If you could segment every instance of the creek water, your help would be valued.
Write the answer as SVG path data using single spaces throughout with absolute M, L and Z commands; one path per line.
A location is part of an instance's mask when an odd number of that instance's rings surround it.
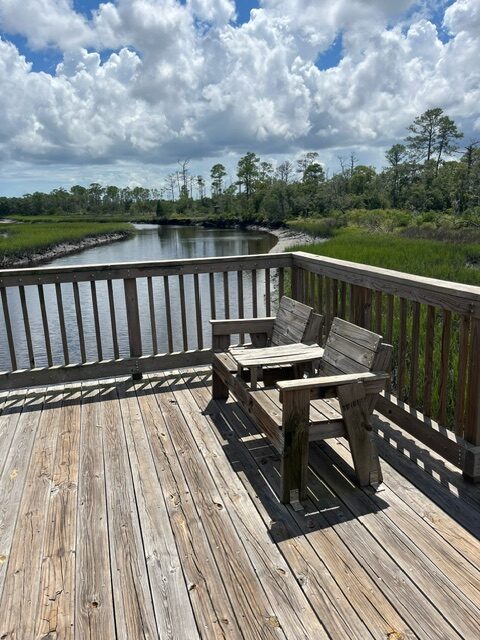
M 127 240 L 87 249 L 81 252 L 53 260 L 45 266 L 57 266 L 135 262 L 153 260 L 184 259 L 220 256 L 268 253 L 277 241 L 271 234 L 255 231 L 207 229 L 199 227 L 142 225 L 136 225 L 137 233 Z M 16 288 L 8 289 L 8 301 L 18 368 L 47 365 L 44 330 L 37 287 L 29 286 L 25 288 L 35 361 L 30 362 L 28 352 L 19 293 Z M 90 283 L 84 282 L 79 284 L 87 361 L 98 360 Z M 54 364 L 63 364 L 63 353 L 54 285 L 45 285 L 44 289 L 50 340 Z M 68 283 L 61 286 L 70 359 L 74 363 L 81 361 L 72 285 Z M 106 282 L 100 280 L 97 284 L 97 291 L 103 360 L 113 358 L 113 344 Z M 155 317 L 159 354 L 168 351 L 163 282 L 161 278 L 153 278 Z M 146 277 L 137 281 L 143 350 L 144 354 L 153 353 Z M 121 357 L 128 356 L 128 335 L 125 313 L 125 303 L 122 281 L 113 281 L 116 311 L 118 343 Z M 177 277 L 171 277 L 170 293 L 172 313 L 174 350 L 183 350 L 180 322 L 180 296 Z M 193 276 L 185 276 L 185 288 L 187 315 L 188 349 L 197 348 L 194 306 Z M 201 274 L 199 279 L 201 299 L 204 346 L 209 345 L 210 297 L 208 274 Z M 11 369 L 3 314 L 0 310 L 0 371 Z M 215 274 L 215 296 L 217 317 L 225 317 L 223 275 Z M 245 272 L 244 279 L 245 315 L 251 313 L 251 272 Z M 237 299 L 237 281 L 235 272 L 228 275 L 232 318 L 236 315 L 234 307 Z M 264 311 L 264 275 L 261 271 L 258 275 L 258 311 L 260 316 Z

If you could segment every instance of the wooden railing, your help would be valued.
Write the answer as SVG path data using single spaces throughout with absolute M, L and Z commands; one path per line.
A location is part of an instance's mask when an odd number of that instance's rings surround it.
M 395 348 L 391 383 L 377 408 L 464 471 L 467 477 L 480 479 L 480 287 L 460 285 L 303 253 L 292 253 L 74 267 L 0 270 L 0 371 L 0 389 L 127 374 L 138 376 L 147 371 L 208 363 L 212 359 L 209 318 L 252 317 L 275 314 L 277 301 L 284 291 L 312 306 L 325 317 L 324 338 L 335 315 L 381 333 Z
M 186 366 L 211 362 L 211 343 L 210 318 L 253 317 L 272 314 L 275 295 L 284 289 L 285 267 L 291 267 L 291 254 L 261 255 L 106 265 L 94 265 L 75 267 L 21 269 L 0 271 L 0 293 L 3 318 L 0 313 L 0 365 L 0 389 L 53 383 L 130 373 L 134 375 L 161 368 Z
M 471 286 L 431 279 L 334 259 L 298 252 L 293 257 L 292 296 L 312 306 L 325 317 L 324 332 L 328 332 L 333 317 L 338 316 L 381 334 L 394 347 L 391 383 L 378 404 L 378 409 L 464 471 L 467 477 L 480 478 L 480 287 Z

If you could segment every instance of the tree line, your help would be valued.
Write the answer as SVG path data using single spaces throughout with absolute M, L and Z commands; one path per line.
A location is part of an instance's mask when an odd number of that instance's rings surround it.
M 263 220 L 276 224 L 293 217 L 325 216 L 335 211 L 345 212 L 352 209 L 376 209 L 399 208 L 414 212 L 447 211 L 453 214 L 480 213 L 480 140 L 472 140 L 465 146 L 460 145 L 463 134 L 454 121 L 439 108 L 433 108 L 416 117 L 408 129 L 405 139 L 393 145 L 385 154 L 385 166 L 378 172 L 374 167 L 359 163 L 355 153 L 338 157 L 338 169 L 329 175 L 316 151 L 308 151 L 294 161 L 287 159 L 276 167 L 253 152 L 246 153 L 238 162 L 235 179 L 229 179 L 225 166 L 220 163 L 213 164 L 207 181 L 204 176 L 191 173 L 189 159 L 178 161 L 179 169 L 169 174 L 157 189 L 105 186 L 95 183 L 87 187 L 76 185 L 69 190 L 57 189 L 48 194 L 37 192 L 18 198 L 0 197 L 0 215 L 28 214 L 35 215 L 55 213 L 126 214 L 130 215 L 151 213 L 163 219 L 175 214 L 233 217 L 244 221 Z

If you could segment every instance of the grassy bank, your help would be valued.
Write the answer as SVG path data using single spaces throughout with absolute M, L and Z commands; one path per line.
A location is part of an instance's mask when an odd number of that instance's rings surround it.
M 480 267 L 480 244 L 455 243 L 456 244 L 421 238 L 410 238 L 396 233 L 370 233 L 357 229 L 345 228 L 336 232 L 334 236 L 325 242 L 301 247 L 301 249 L 320 255 L 362 263 L 424 276 L 470 284 L 480 285 L 480 268 L 475 268 L 475 264 Z
M 58 221 L 49 223 L 27 224 L 0 224 L 0 265 L 7 266 L 21 259 L 29 259 L 39 254 L 53 249 L 59 245 L 67 243 L 74 244 L 89 238 L 119 233 L 126 234 L 130 233 L 132 229 L 131 225 L 124 223 L 63 222 Z

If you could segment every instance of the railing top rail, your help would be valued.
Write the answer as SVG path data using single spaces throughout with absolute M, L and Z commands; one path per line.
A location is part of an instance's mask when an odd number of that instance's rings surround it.
M 292 266 L 292 253 L 269 253 L 232 256 L 226 256 L 138 262 L 128 262 L 105 264 L 53 266 L 0 270 L 0 287 L 36 284 L 45 284 L 61 282 L 73 282 L 166 275 L 172 275 L 219 272 Z
M 460 313 L 469 314 L 476 317 L 480 317 L 480 287 L 476 286 L 430 278 L 358 263 L 321 256 L 299 251 L 293 253 L 293 264 L 317 273 L 355 285 L 375 290 Z

